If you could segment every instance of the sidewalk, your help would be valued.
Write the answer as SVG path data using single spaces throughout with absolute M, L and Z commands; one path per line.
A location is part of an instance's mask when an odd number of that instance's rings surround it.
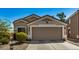
M 73 44 L 77 46 L 79 46 L 79 40 L 78 39 L 74 39 L 68 38 L 66 41 Z

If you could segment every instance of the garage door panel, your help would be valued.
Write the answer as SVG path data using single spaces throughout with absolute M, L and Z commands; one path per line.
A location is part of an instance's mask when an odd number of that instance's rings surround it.
M 56 27 L 33 27 L 32 30 L 32 39 L 35 40 L 55 40 L 62 39 L 62 28 Z

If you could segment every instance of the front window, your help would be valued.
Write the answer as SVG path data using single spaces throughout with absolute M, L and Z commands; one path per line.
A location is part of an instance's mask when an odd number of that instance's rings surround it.
M 17 26 L 16 28 L 17 32 L 26 32 L 26 26 Z
M 18 28 L 18 32 L 25 32 L 25 28 Z

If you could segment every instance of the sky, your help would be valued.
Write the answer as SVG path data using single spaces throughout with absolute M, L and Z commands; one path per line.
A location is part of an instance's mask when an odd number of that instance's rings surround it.
M 4 18 L 12 22 L 17 19 L 27 16 L 33 14 L 40 15 L 38 16 L 50 15 L 56 17 L 56 14 L 62 12 L 64 12 L 67 18 L 73 13 L 77 10 L 79 9 L 77 8 L 0 8 L 0 18 Z
M 66 18 L 67 18 L 77 10 L 79 10 L 79 8 L 0 8 L 0 18 L 6 19 L 8 22 L 11 22 L 11 26 L 14 26 L 12 24 L 14 20 L 16 20 L 22 18 L 26 16 L 28 16 L 32 14 L 35 14 L 41 16 L 48 15 L 56 17 L 56 14 L 62 12 L 64 12 L 66 16 Z

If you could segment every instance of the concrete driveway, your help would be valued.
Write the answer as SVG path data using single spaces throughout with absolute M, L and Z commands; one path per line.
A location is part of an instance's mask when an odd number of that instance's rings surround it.
M 79 47 L 74 45 L 70 43 L 61 41 L 62 42 L 49 41 L 31 41 L 31 42 L 27 48 L 25 49 L 28 50 L 78 50 L 79 48 Z

